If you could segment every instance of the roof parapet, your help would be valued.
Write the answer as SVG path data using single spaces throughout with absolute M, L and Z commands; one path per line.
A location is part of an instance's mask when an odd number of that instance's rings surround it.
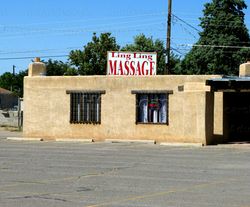
M 249 60 L 245 63 L 240 65 L 239 76 L 240 77 L 250 77 L 250 60 Z
M 44 63 L 42 62 L 41 61 L 39 57 L 37 57 L 33 60 L 35 61 L 31 63 L 30 62 L 28 72 L 28 76 L 45 76 L 46 74 L 46 67 Z

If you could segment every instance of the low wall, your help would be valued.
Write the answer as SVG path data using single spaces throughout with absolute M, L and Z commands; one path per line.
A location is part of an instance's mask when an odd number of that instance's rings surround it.
M 0 110 L 0 126 L 16 127 L 18 127 L 18 111 L 6 111 Z

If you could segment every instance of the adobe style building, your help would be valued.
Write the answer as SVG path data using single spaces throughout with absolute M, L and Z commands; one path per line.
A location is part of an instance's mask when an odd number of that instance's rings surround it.
M 240 77 L 225 78 L 217 75 L 182 75 L 136 76 L 70 76 L 52 77 L 45 76 L 46 70 L 45 65 L 38 60 L 29 66 L 29 75 L 24 80 L 24 99 L 25 103 L 23 137 L 32 138 L 40 138 L 44 140 L 71 139 L 92 139 L 96 141 L 103 141 L 107 139 L 142 140 L 153 140 L 157 143 L 165 142 L 170 143 L 191 143 L 210 144 L 237 141 L 250 141 L 250 78 L 246 77 L 250 72 L 250 62 L 241 65 Z
M 13 94 L 14 93 L 10 91 L 3 88 L 0 88 L 0 110 L 5 110 L 12 109 L 16 106 L 18 105 L 18 98 L 17 96 Z

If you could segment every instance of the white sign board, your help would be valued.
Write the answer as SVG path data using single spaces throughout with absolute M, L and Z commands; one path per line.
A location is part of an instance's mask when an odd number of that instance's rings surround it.
M 120 52 L 110 51 L 112 52 L 108 52 L 107 65 L 107 75 L 114 75 L 135 76 L 149 76 L 156 75 L 157 61 L 157 53 L 135 52 L 126 52 L 118 51 Z

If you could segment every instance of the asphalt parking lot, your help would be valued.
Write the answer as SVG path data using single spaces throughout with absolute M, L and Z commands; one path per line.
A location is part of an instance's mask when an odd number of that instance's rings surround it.
M 220 207 L 250 207 L 250 147 L 171 147 L 147 144 L 105 143 L 72 143 L 11 141 L 0 138 L 0 207 L 7 207 L 105 207 L 179 207 L 199 207 L 203 206 Z

